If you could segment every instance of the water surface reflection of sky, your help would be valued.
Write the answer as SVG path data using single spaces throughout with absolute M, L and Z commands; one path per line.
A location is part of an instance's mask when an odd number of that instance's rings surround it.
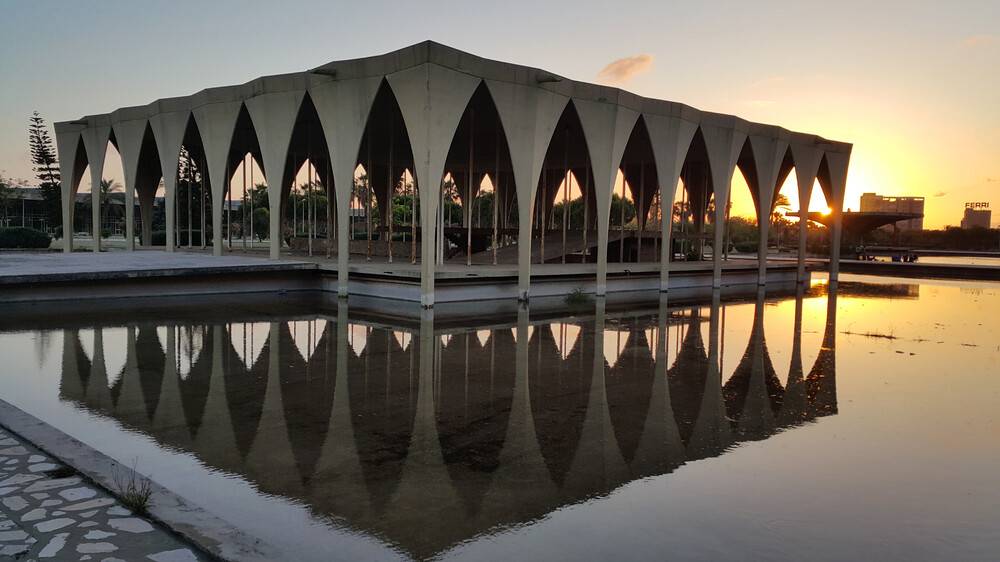
M 1000 393 L 1000 284 L 898 281 L 846 276 L 833 295 L 822 281 L 798 295 L 689 305 L 662 300 L 638 311 L 606 310 L 599 304 L 563 318 L 532 319 L 528 310 L 508 319 L 462 328 L 436 326 L 432 318 L 396 326 L 350 314 L 343 304 L 318 315 L 310 304 L 283 306 L 277 316 L 258 307 L 229 307 L 221 320 L 194 313 L 130 324 L 73 318 L 41 330 L 0 333 L 0 392 L 5 399 L 123 462 L 138 458 L 141 471 L 228 521 L 287 550 L 294 559 L 662 559 L 666 553 L 684 559 L 988 559 L 1000 550 L 1000 429 L 995 413 Z

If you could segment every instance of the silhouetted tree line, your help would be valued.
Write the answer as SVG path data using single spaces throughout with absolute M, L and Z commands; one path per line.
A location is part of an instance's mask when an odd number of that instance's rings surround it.
M 914 248 L 960 250 L 1000 250 L 1000 229 L 945 227 L 947 228 L 939 230 L 903 231 L 896 233 L 880 229 L 864 235 L 865 243 L 871 245 L 898 245 Z

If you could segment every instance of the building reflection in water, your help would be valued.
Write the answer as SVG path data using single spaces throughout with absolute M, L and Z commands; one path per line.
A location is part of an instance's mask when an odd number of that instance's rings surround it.
M 516 322 L 465 329 L 436 329 L 430 312 L 417 325 L 394 327 L 348 318 L 345 303 L 330 317 L 207 325 L 147 324 L 65 331 L 60 397 L 150 436 L 163 446 L 195 455 L 205 466 L 243 478 L 262 492 L 307 504 L 317 518 L 377 537 L 418 558 L 430 557 L 475 536 L 535 520 L 561 507 L 599 496 L 638 478 L 666 474 L 688 461 L 720 455 L 738 442 L 765 439 L 778 431 L 836 413 L 835 338 L 836 292 L 829 293 L 822 346 L 813 365 L 802 365 L 802 290 L 796 297 L 791 360 L 783 385 L 764 338 L 765 304 L 763 292 L 757 296 L 749 342 L 727 382 L 720 373 L 720 301 L 717 294 L 709 305 L 668 308 L 665 295 L 656 311 L 621 313 L 607 311 L 599 300 L 593 313 L 561 320 L 529 321 L 528 310 L 520 310 Z

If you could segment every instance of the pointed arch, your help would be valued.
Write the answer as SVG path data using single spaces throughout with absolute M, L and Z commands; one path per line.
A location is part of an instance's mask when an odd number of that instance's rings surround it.
M 92 250 L 96 252 L 101 251 L 101 212 L 104 207 L 100 186 L 102 181 L 107 148 L 112 131 L 110 126 L 91 123 L 89 127 L 82 131 L 81 135 L 88 157 L 88 167 L 90 174 L 90 193 Z
M 173 165 L 176 170 L 175 222 L 175 230 L 178 234 L 178 246 L 186 246 L 190 248 L 197 246 L 204 247 L 206 243 L 206 232 L 211 222 L 212 212 L 208 209 L 212 203 L 210 178 L 208 171 L 207 154 L 200 129 L 193 113 L 189 113 L 185 125 L 177 160 Z
M 481 81 L 468 102 L 454 132 L 445 162 L 446 181 L 441 194 L 442 201 L 441 214 L 443 222 L 442 257 L 458 262 L 475 263 L 516 263 L 516 248 L 501 253 L 500 246 L 512 246 L 517 232 L 517 190 L 507 135 L 491 92 L 486 82 Z M 457 227 L 454 223 L 454 214 L 460 214 Z M 483 191 L 484 184 L 489 184 L 488 192 Z
M 295 119 L 283 168 L 281 172 L 281 215 L 283 237 L 287 237 L 290 247 L 296 248 L 295 240 L 300 233 L 295 223 L 300 211 L 303 215 L 304 234 L 308 239 L 308 247 L 311 255 L 313 238 L 322 234 L 328 249 L 332 230 L 331 225 L 335 210 L 331 156 L 321 119 L 310 94 L 306 92 L 303 96 Z M 321 200 L 316 192 L 321 185 L 324 195 Z M 304 180 L 305 187 L 300 189 L 300 179 Z M 286 225 L 289 220 L 294 223 L 290 226 Z M 310 223 L 305 226 L 306 218 Z
M 610 224 L 612 228 L 617 225 L 619 232 L 617 253 L 609 251 L 609 261 L 625 262 L 656 261 L 659 256 L 658 245 L 659 234 L 652 240 L 643 241 L 651 212 L 656 212 L 655 225 L 659 226 L 659 211 L 651 209 L 653 202 L 657 199 L 659 180 L 650 134 L 644 116 L 640 115 L 632 129 L 619 164 L 621 185 L 619 189 L 617 179 L 612 199 L 612 204 Z M 624 235 L 626 230 L 635 231 L 629 236 Z M 616 199 L 619 207 L 615 208 Z
M 139 202 L 141 243 L 143 247 L 151 247 L 153 243 L 152 234 L 156 226 L 154 212 L 156 194 L 163 178 L 163 173 L 156 140 L 151 127 L 148 121 L 144 127 L 136 167 L 134 192 L 138 195 Z
M 124 158 L 121 152 L 113 126 L 109 131 L 107 143 L 104 148 L 104 157 L 101 166 L 101 179 L 99 183 L 99 204 L 98 215 L 100 228 L 98 232 L 103 240 L 105 231 L 112 236 L 125 236 L 125 219 L 128 215 L 125 205 L 127 199 L 125 191 L 127 182 L 124 172 L 125 164 Z M 105 191 L 105 181 L 107 181 L 107 191 Z
M 64 205 L 67 205 L 69 209 L 69 234 L 63 236 L 67 236 L 71 239 L 74 232 L 81 231 L 87 223 L 78 225 L 78 219 L 76 212 L 77 195 L 85 173 L 89 171 L 89 160 L 87 151 L 84 143 L 82 137 L 78 137 L 75 148 L 73 150 L 73 155 L 70 160 L 72 162 L 68 197 L 64 193 Z
M 744 142 L 739 154 L 736 165 L 737 170 L 742 176 L 749 190 L 754 209 L 755 219 L 761 222 L 762 216 L 760 188 L 760 175 L 757 168 L 757 162 L 753 146 L 748 137 Z M 729 199 L 729 207 L 733 207 L 733 197 L 731 192 Z M 734 184 L 736 182 L 734 174 Z
M 532 207 L 531 222 L 531 263 L 542 263 L 560 261 L 573 255 L 572 261 L 596 261 L 598 238 L 594 231 L 598 226 L 597 195 L 598 191 L 586 136 L 576 105 L 572 99 L 565 106 L 552 132 L 543 160 Z M 555 207 L 557 194 L 571 194 L 574 190 L 578 193 L 582 212 L 575 223 L 576 229 L 572 227 L 573 217 L 567 216 L 567 230 L 573 230 L 573 239 L 567 238 L 566 248 L 561 248 L 562 229 L 556 229 Z M 546 236 L 550 249 L 546 252 Z M 571 186 L 569 190 L 564 189 L 566 185 Z
M 238 111 L 227 155 L 225 168 L 227 176 L 224 183 L 226 212 L 226 231 L 229 247 L 233 247 L 233 238 L 239 237 L 246 248 L 248 239 L 251 247 L 262 225 L 254 225 L 253 209 L 259 207 L 258 203 L 268 206 L 269 200 L 267 190 L 257 190 L 258 176 L 255 172 L 260 171 L 260 180 L 264 180 L 266 172 L 259 140 L 255 125 L 245 102 Z M 239 198 L 234 194 L 234 189 L 238 189 Z M 237 206 L 233 201 L 240 201 Z M 234 188 L 234 182 L 238 187 Z
M 698 126 L 695 130 L 682 162 L 680 172 L 680 188 L 676 193 L 672 211 L 672 221 L 676 216 L 677 226 L 673 228 L 671 237 L 676 247 L 670 252 L 678 251 L 686 259 L 702 259 L 704 247 L 706 217 L 709 209 L 709 201 L 714 191 L 709 154 L 702 127 Z
M 351 239 L 364 241 L 350 245 L 352 254 L 364 254 L 367 260 L 375 257 L 389 259 L 394 255 L 405 255 L 413 262 L 421 255 L 421 249 L 415 240 L 421 225 L 418 207 L 420 203 L 417 187 L 413 150 L 407 125 L 397 98 L 388 80 L 383 79 L 380 84 L 370 107 L 356 157 L 356 168 L 364 168 L 364 175 L 350 187 L 353 191 L 349 201 L 348 214 L 353 222 L 350 228 Z M 406 188 L 405 179 L 407 175 L 413 179 L 404 207 L 410 220 L 408 235 L 402 245 L 389 242 L 390 227 L 394 225 L 393 199 L 396 193 Z

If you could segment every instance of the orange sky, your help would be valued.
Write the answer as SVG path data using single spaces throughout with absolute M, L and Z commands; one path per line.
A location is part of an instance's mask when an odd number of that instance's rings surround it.
M 513 0 L 460 11 L 443 0 L 404 4 L 377 0 L 340 6 L 328 29 L 297 42 L 313 18 L 331 8 L 320 0 L 300 0 L 296 9 L 279 3 L 264 3 L 251 10 L 184 0 L 140 6 L 125 0 L 105 0 L 97 10 L 86 4 L 63 3 L 58 11 L 32 1 L 5 6 L 5 48 L 0 50 L 0 67 L 13 87 L 0 89 L 0 170 L 6 177 L 32 178 L 24 131 L 31 111 L 38 109 L 49 121 L 66 120 L 217 86 L 242 83 L 255 77 L 311 68 L 330 61 L 382 53 L 429 38 L 481 56 L 544 68 L 574 79 L 612 84 L 645 96 L 666 99 L 854 144 L 844 207 L 856 209 L 861 192 L 927 197 L 925 226 L 932 228 L 958 224 L 966 201 L 988 201 L 1000 208 L 1000 1 L 963 0 L 959 7 L 924 0 L 842 0 L 834 4 L 773 0 L 757 2 L 679 3 L 631 0 L 610 11 L 605 4 L 584 0 L 544 2 Z M 390 13 L 403 25 L 387 28 L 373 13 Z M 734 190 L 734 214 L 750 214 L 738 190 Z M 37 21 L 46 21 L 46 41 L 36 40 Z M 121 181 L 120 163 L 109 163 L 108 175 Z M 504 33 L 482 33 L 484 20 Z M 1000 225 L 1000 209 L 992 220 Z

